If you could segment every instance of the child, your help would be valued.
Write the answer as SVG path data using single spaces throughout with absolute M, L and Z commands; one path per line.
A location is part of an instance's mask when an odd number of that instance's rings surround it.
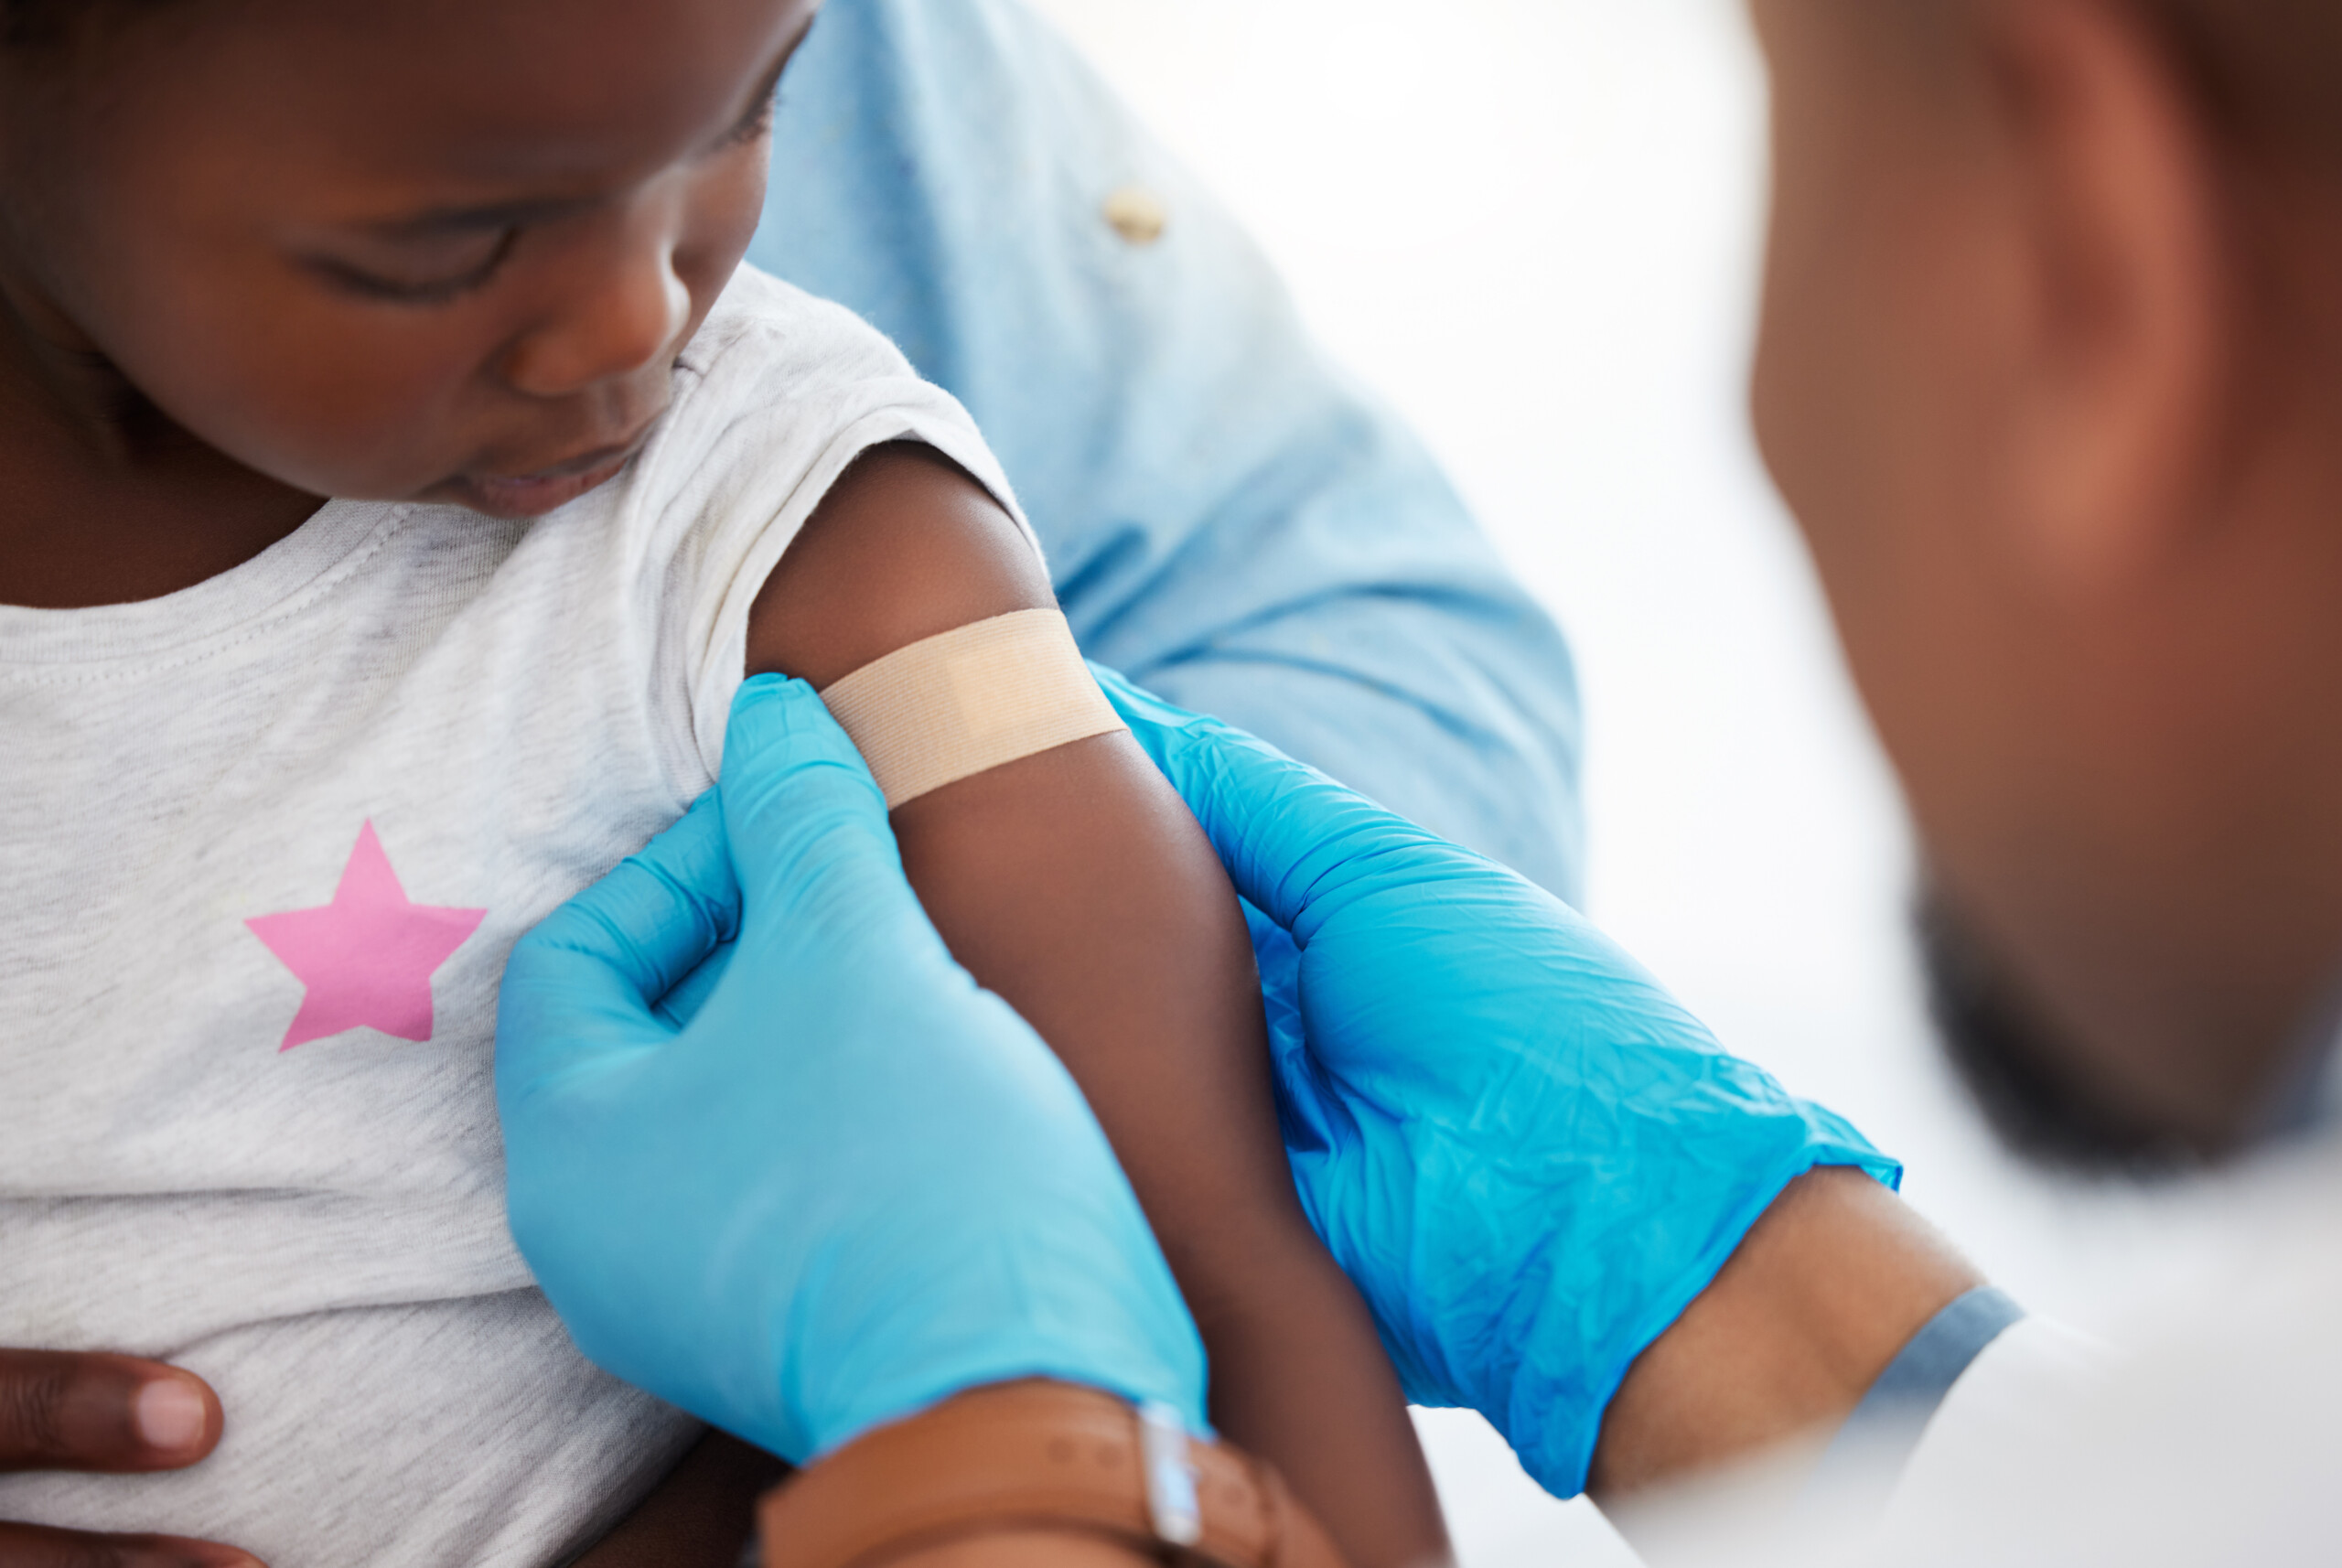
M 231 1426 L 210 1461 L 177 1476 L 0 1479 L 0 1519 L 220 1538 L 280 1563 L 540 1563 L 569 1559 L 636 1508 L 696 1435 L 687 1420 L 588 1367 L 532 1286 L 506 1234 L 489 1069 L 497 977 L 516 937 L 673 818 L 714 779 L 730 694 L 746 673 L 781 670 L 823 685 L 912 640 L 1053 599 L 1030 534 L 966 415 L 861 323 L 737 264 L 759 211 L 772 88 L 815 0 L 0 0 L 0 778 L 8 897 L 0 903 L 0 1344 L 127 1349 L 181 1361 L 222 1391 Z M 1284 1472 L 1359 1563 L 1399 1568 L 1445 1550 L 1428 1481 L 1369 1318 L 1303 1220 L 1277 1136 L 1250 951 L 1234 898 L 1191 821 L 1126 736 L 1095 736 L 911 800 L 896 818 L 911 878 L 962 961 L 1032 1019 L 1085 1085 L 1156 1227 L 1213 1357 L 1215 1422 Z M 667 1562 L 651 1523 L 691 1512 L 670 1496 L 628 1526 L 628 1553 Z

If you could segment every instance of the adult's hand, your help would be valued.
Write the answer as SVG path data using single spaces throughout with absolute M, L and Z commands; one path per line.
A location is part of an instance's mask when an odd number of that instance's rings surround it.
M 1232 727 L 1167 705 L 1101 669 L 1107 692 L 1203 825 L 1252 910 L 1267 995 L 1289 1154 L 1311 1219 L 1369 1301 L 1412 1400 L 1477 1409 L 1505 1434 L 1534 1477 L 1562 1497 L 1585 1488 L 1609 1405 L 1632 1364 L 1683 1316 L 1792 1182 L 1820 1165 L 1857 1166 L 1891 1184 L 1900 1170 L 1833 1114 L 1789 1097 L 1760 1070 L 1730 1056 L 1649 975 L 1575 912 L 1514 873 L 1441 840 Z M 1848 1409 L 1896 1348 L 1965 1283 L 1930 1248 L 1885 1240 L 1895 1290 L 1852 1326 L 1848 1355 L 1725 1325 L 1703 1337 L 1711 1348 L 1764 1344 L 1789 1379 L 1778 1422 L 1758 1410 L 1742 1423 L 1749 1438 Z M 1694 1420 L 1706 1420 L 1756 1372 L 1724 1354 L 1690 1370 Z M 1822 1206 L 1827 1227 L 1847 1208 L 1867 1260 L 1885 1191 L 1859 1178 Z M 1663 1434 L 1677 1453 L 1713 1459 L 1731 1433 Z M 1773 1246 L 1794 1297 L 1811 1283 L 1810 1253 Z M 1813 1388 L 1801 1365 L 1822 1359 L 1852 1369 L 1837 1384 Z
M 210 1389 L 193 1375 L 161 1364 L 114 1355 L 0 1350 L 0 1472 L 49 1470 L 133 1474 L 182 1468 L 207 1456 L 219 1441 L 222 1422 L 220 1403 Z M 251 1555 L 230 1547 L 164 1535 L 100 1535 L 0 1521 L 0 1568 L 259 1568 Z
M 583 1351 L 605 1369 L 795 1463 L 814 1459 L 874 1427 L 982 1385 L 1047 1377 L 1175 1406 L 1194 1431 L 1204 1431 L 1202 1347 L 1140 1208 L 1086 1102 L 1039 1036 L 954 962 L 904 880 L 880 794 L 855 750 L 809 687 L 768 677 L 745 684 L 729 718 L 723 785 L 651 846 L 553 916 L 517 946 L 503 982 L 496 1069 L 514 1237 Z

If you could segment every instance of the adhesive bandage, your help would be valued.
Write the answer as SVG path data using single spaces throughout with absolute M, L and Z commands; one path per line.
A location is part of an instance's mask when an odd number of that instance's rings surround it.
M 1064 745 L 1127 727 L 1093 680 L 1060 610 L 1035 608 L 981 621 L 907 646 L 841 679 L 820 695 L 863 755 L 891 811 L 942 786 Z

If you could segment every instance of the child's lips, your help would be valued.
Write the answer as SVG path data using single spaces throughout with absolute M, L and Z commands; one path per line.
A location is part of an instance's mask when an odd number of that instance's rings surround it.
M 464 494 L 476 510 L 508 517 L 534 517 L 552 511 L 612 478 L 630 461 L 642 444 L 643 435 L 638 435 L 622 444 L 600 448 L 532 474 L 507 477 L 468 476 L 457 479 L 454 487 Z

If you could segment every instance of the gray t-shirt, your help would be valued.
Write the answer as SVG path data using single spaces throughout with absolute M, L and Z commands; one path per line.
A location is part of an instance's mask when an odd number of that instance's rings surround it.
M 143 1477 L 0 1477 L 0 1519 L 221 1539 L 283 1568 L 357 1563 L 541 1565 L 564 1558 L 627 1510 L 697 1432 L 682 1415 L 593 1369 L 574 1349 L 509 1239 L 490 1070 L 497 984 L 514 940 L 679 815 L 714 779 L 754 594 L 817 501 L 858 452 L 890 438 L 926 440 L 1010 502 L 1007 484 L 962 408 L 851 314 L 744 269 L 682 358 L 673 404 L 644 454 L 615 481 L 532 524 L 449 508 L 337 501 L 251 563 L 162 600 L 74 611 L 0 608 L 0 1345 L 118 1350 L 174 1359 L 212 1381 L 230 1415 L 218 1453 L 193 1471 Z

